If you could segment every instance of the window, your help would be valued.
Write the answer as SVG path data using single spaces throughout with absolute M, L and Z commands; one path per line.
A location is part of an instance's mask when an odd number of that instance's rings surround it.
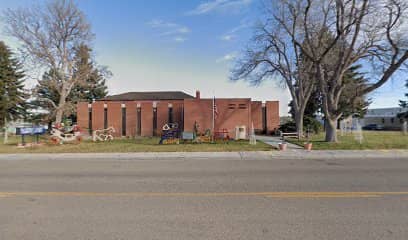
M 228 104 L 228 109 L 235 109 L 236 107 L 236 105 L 234 104 Z
M 126 136 L 126 107 L 122 107 L 122 136 Z
M 390 119 L 391 123 L 394 123 L 394 118 L 392 118 Z
M 383 117 L 382 119 L 382 124 L 386 123 L 385 122 L 385 119 Z
M 267 131 L 267 113 L 266 108 L 264 105 L 262 108 L 262 124 L 264 133 L 268 132 Z
M 137 126 L 136 131 L 137 129 L 137 135 L 140 136 L 141 136 L 141 109 L 139 106 L 137 109 Z
M 88 108 L 88 117 L 89 115 L 88 120 L 88 126 L 89 134 L 92 135 L 92 108 Z
M 108 127 L 108 109 L 106 108 L 104 108 L 104 129 L 107 129 Z
M 153 136 L 156 136 L 157 134 L 157 108 L 154 107 L 153 110 Z
M 245 104 L 239 104 L 239 107 L 237 108 L 242 109 L 247 109 L 247 105 Z
M 173 123 L 173 107 L 169 107 L 168 110 L 168 123 Z

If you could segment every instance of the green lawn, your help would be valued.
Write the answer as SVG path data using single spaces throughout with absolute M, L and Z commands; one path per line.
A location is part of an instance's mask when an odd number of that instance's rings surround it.
M 273 149 L 270 146 L 264 143 L 258 141 L 256 145 L 249 145 L 249 141 L 232 141 L 228 143 L 218 142 L 214 144 L 190 144 L 168 145 L 158 145 L 159 138 L 124 139 L 118 139 L 111 142 L 100 142 L 84 141 L 79 144 L 75 144 L 69 143 L 58 146 L 46 144 L 40 147 L 34 147 L 21 149 L 17 147 L 17 143 L 22 141 L 20 137 L 11 137 L 8 145 L 4 145 L 1 141 L 0 148 L 0 153 L 83 153 L 106 152 L 188 152 L 224 152 L 247 151 L 269 151 Z M 25 142 L 31 142 L 32 140 L 29 136 Z M 42 138 L 42 142 L 48 142 L 46 138 Z
M 352 150 L 375 149 L 408 149 L 408 136 L 404 136 L 401 132 L 375 131 L 363 131 L 363 136 L 364 138 L 362 144 L 358 142 L 353 134 L 346 134 L 342 137 L 338 132 L 338 143 L 332 143 L 324 142 L 324 133 L 318 134 L 311 137 L 311 141 L 313 144 L 313 150 Z M 303 146 L 305 139 L 299 141 L 295 139 L 288 139 L 288 143 L 289 142 Z

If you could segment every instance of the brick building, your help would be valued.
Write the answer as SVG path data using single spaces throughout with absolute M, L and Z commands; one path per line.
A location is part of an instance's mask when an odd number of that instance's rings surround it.
M 162 130 L 163 125 L 167 123 L 178 123 L 182 131 L 192 132 L 194 127 L 194 123 L 197 122 L 202 132 L 208 129 L 212 129 L 213 121 L 213 100 L 215 103 L 217 113 L 215 119 L 214 126 L 215 132 L 226 128 L 231 137 L 235 137 L 236 126 L 244 126 L 248 134 L 253 123 L 256 132 L 271 132 L 279 127 L 279 101 L 268 101 L 264 103 L 260 101 L 253 101 L 249 98 L 216 98 L 215 100 L 206 98 L 201 98 L 198 90 L 195 97 L 182 92 L 132 92 L 110 96 L 92 103 L 82 102 L 78 103 L 77 108 L 77 123 L 83 129 L 93 130 L 114 127 L 116 137 L 155 136 L 159 136 Z

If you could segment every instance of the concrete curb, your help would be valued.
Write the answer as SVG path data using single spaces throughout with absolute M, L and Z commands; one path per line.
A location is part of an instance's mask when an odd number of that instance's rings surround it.
M 404 159 L 408 160 L 408 150 L 356 150 L 352 151 L 346 150 L 319 151 L 317 150 L 309 152 L 302 150 L 292 150 L 284 152 L 274 151 L 240 152 L 175 152 L 121 153 L 69 153 L 47 154 L 37 153 L 39 154 L 0 154 L 0 160 L 85 160 L 269 160 L 276 159 L 280 160 L 295 159 L 301 160 L 316 159 L 325 159 L 330 160 L 339 159 L 382 159 L 386 158 L 393 159 Z

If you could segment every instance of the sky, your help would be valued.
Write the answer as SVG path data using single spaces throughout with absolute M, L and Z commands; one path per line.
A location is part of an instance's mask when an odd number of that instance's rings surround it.
M 253 27 L 261 11 L 261 0 L 116 0 L 78 0 L 78 5 L 85 14 L 92 27 L 95 37 L 93 44 L 94 53 L 98 64 L 107 66 L 113 75 L 107 82 L 110 94 L 114 94 L 131 91 L 182 91 L 194 95 L 196 90 L 201 90 L 201 97 L 250 97 L 254 100 L 280 100 L 280 116 L 287 115 L 288 109 L 287 105 L 290 100 L 290 93 L 276 81 L 271 80 L 256 87 L 250 86 L 245 81 L 231 82 L 228 77 L 236 56 L 245 49 L 253 31 Z M 398 105 L 398 100 L 404 98 L 404 78 L 400 76 L 390 81 L 384 86 L 370 95 L 373 101 L 369 108 L 384 107 L 394 107 Z M 0 11 L 8 8 L 27 7 L 36 3 L 40 3 L 44 0 L 0 0 Z M 0 31 L 0 38 L 13 47 L 17 46 L 15 40 L 9 38 Z M 35 80 L 29 80 L 27 86 L 35 85 Z M 0 29 L 4 25 L 0 21 Z

